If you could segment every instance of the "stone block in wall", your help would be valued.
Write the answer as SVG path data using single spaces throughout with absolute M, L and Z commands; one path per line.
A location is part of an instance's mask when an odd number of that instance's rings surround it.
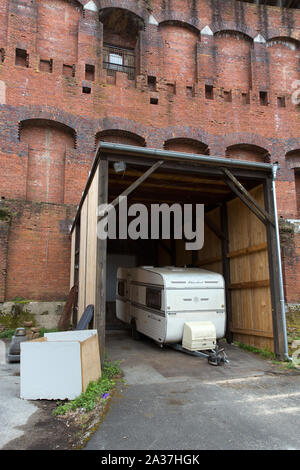
M 32 302 L 28 301 L 12 301 L 8 302 L 0 303 L 0 324 L 4 324 L 8 328 L 14 328 L 24 326 L 24 322 L 32 320 L 35 325 L 41 328 L 52 329 L 57 328 L 59 320 L 64 309 L 65 302 L 42 302 L 36 301 Z

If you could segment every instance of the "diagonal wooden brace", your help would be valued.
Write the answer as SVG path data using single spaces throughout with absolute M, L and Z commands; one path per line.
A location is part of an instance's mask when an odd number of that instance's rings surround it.
M 267 221 L 271 223 L 275 227 L 275 222 L 273 217 L 266 211 L 262 208 L 252 196 L 244 187 L 227 168 L 222 167 L 222 170 L 226 176 L 226 183 L 232 190 L 248 207 L 264 224 L 267 224 Z

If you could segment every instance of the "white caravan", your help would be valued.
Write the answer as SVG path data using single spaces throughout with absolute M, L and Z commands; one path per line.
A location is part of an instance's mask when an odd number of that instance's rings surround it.
M 118 268 L 117 275 L 116 312 L 117 318 L 126 323 L 131 324 L 135 330 L 151 338 L 161 345 L 167 344 L 172 345 L 181 343 L 185 350 L 195 351 L 206 350 L 214 350 L 216 346 L 216 339 L 224 338 L 226 321 L 225 298 L 225 288 L 223 276 L 220 274 L 197 268 L 161 267 L 158 268 L 147 266 L 132 268 Z

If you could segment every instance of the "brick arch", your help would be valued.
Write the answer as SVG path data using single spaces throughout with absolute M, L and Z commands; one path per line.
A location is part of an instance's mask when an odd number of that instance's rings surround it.
M 233 32 L 238 33 L 242 35 L 244 35 L 250 39 L 248 40 L 252 40 L 257 36 L 257 32 L 256 30 L 245 25 L 237 25 L 236 23 L 230 22 L 225 22 L 222 24 L 217 24 L 219 25 L 213 24 L 209 27 L 215 35 L 222 32 L 229 32 L 227 33 Z
M 187 126 L 178 126 L 174 127 L 168 127 L 163 129 L 161 137 L 163 143 L 168 140 L 179 138 L 190 139 L 204 143 L 209 142 L 210 138 L 210 134 L 203 130 L 199 128 L 195 128 Z
M 292 169 L 297 169 L 298 172 L 300 169 L 300 147 L 297 149 L 295 149 L 290 151 L 286 153 L 285 157 L 289 168 Z
M 273 36 L 266 41 L 267 47 L 271 47 L 277 44 L 282 44 L 282 45 L 287 47 L 294 46 L 293 49 L 297 49 L 300 48 L 300 41 L 291 37 L 287 36 Z
M 96 122 L 96 129 L 95 134 L 98 134 L 99 132 L 111 130 L 116 131 L 116 130 L 123 131 L 142 137 L 146 141 L 150 131 L 148 127 L 136 121 L 119 117 L 111 116 L 113 117 L 108 117 L 100 119 Z
M 226 148 L 226 157 L 241 160 L 252 161 L 264 163 L 270 162 L 270 154 L 268 150 L 264 148 L 254 144 L 244 143 L 240 143 L 231 145 Z
M 107 129 L 98 132 L 95 137 L 95 147 L 96 149 L 100 141 L 125 144 L 127 145 L 140 146 L 142 147 L 146 146 L 146 140 L 141 136 L 132 132 L 121 129 Z
M 224 142 L 223 140 L 224 148 L 224 152 L 227 147 L 243 144 L 251 145 L 260 147 L 265 149 L 271 154 L 274 147 L 274 143 L 268 139 L 258 134 L 246 133 L 231 133 L 233 134 L 228 134 L 224 136 Z
M 83 7 L 91 0 L 73 0 L 73 2 L 78 4 L 79 6 Z M 66 0 L 61 0 L 64 1 L 68 1 Z
M 74 148 L 76 148 L 76 132 L 73 127 L 72 127 L 67 124 L 62 120 L 56 120 L 46 117 L 30 117 L 19 120 L 19 128 L 18 132 L 19 136 L 19 141 L 20 139 L 22 130 L 27 127 L 37 125 L 35 126 L 45 127 L 47 126 L 55 128 L 60 129 L 66 133 L 68 133 L 73 136 L 74 142 Z
M 187 153 L 192 153 L 205 155 L 209 155 L 210 151 L 208 145 L 198 140 L 190 138 L 184 137 L 173 138 L 169 139 L 164 142 L 164 149 L 166 150 L 182 152 Z
M 20 122 L 19 129 L 19 137 L 20 141 L 28 145 L 28 159 L 26 189 L 26 199 L 32 201 L 56 203 L 64 203 L 64 198 L 65 159 L 67 150 L 74 148 L 76 144 L 75 133 L 73 129 L 63 124 L 53 121 L 45 119 L 29 119 Z
M 190 12 L 174 10 L 166 10 L 162 9 L 160 10 L 154 11 L 153 15 L 158 22 L 160 24 L 164 22 L 180 22 L 190 26 L 192 28 L 196 28 L 199 32 L 205 25 L 201 23 L 199 16 L 197 12 L 191 11 Z
M 91 0 L 70 0 L 72 1 L 66 0 L 61 0 L 62 2 L 66 2 L 71 3 L 78 4 L 78 6 L 82 8 L 83 11 L 83 7 Z M 35 0 L 35 3 L 39 3 L 37 2 L 39 1 Z M 94 0 L 96 5 L 96 2 L 97 4 L 96 0 Z
M 82 146 L 82 141 L 87 142 L 87 137 L 93 139 L 94 133 L 94 122 L 90 120 L 79 117 L 57 108 L 49 107 L 32 106 L 28 109 L 22 109 L 18 114 L 18 123 L 20 128 L 22 122 L 33 120 L 39 120 L 51 122 L 55 122 L 58 126 L 60 125 L 65 126 L 70 129 L 74 133 L 75 143 L 75 148 Z
M 230 29 L 222 29 L 215 32 L 214 31 L 214 36 L 217 37 L 224 35 L 241 37 L 239 38 L 244 39 L 252 43 L 253 40 L 252 37 L 242 31 L 235 29 L 234 30 Z
M 164 20 L 159 23 L 159 28 L 161 28 L 164 26 L 170 25 L 177 26 L 183 28 L 189 29 L 190 31 L 196 33 L 194 34 L 199 34 L 201 30 L 190 21 L 188 20 L 184 20 L 181 15 L 181 17 L 178 18 L 180 19 L 170 19 Z
M 142 19 L 145 22 L 149 15 L 146 2 L 143 0 L 133 1 L 135 0 L 97 0 L 98 5 L 99 9 L 99 14 L 106 9 L 111 8 L 116 8 L 128 11 Z

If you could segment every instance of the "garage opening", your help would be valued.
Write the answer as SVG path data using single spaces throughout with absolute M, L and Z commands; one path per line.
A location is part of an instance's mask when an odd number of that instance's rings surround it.
M 105 344 L 105 329 L 117 327 L 118 321 L 115 314 L 116 288 L 116 273 L 118 267 L 149 266 L 200 267 L 223 275 L 226 289 L 226 338 L 228 342 L 236 340 L 249 345 L 275 352 L 278 357 L 286 359 L 287 351 L 280 259 L 278 244 L 276 205 L 274 197 L 274 166 L 268 163 L 248 162 L 234 159 L 138 147 L 127 145 L 101 142 L 98 147 L 86 186 L 71 231 L 72 244 L 70 285 L 78 284 L 78 296 L 77 313 L 74 317 L 75 325 L 88 305 L 94 305 L 94 326 L 98 331 L 101 355 L 103 359 Z M 204 204 L 204 246 L 199 250 L 186 250 L 185 239 L 175 239 L 171 232 L 170 239 L 131 239 L 127 237 L 112 239 L 101 239 L 97 237 L 98 209 L 101 204 L 112 204 L 118 214 L 120 195 L 127 198 L 127 204 L 142 204 L 148 207 L 154 204 Z

